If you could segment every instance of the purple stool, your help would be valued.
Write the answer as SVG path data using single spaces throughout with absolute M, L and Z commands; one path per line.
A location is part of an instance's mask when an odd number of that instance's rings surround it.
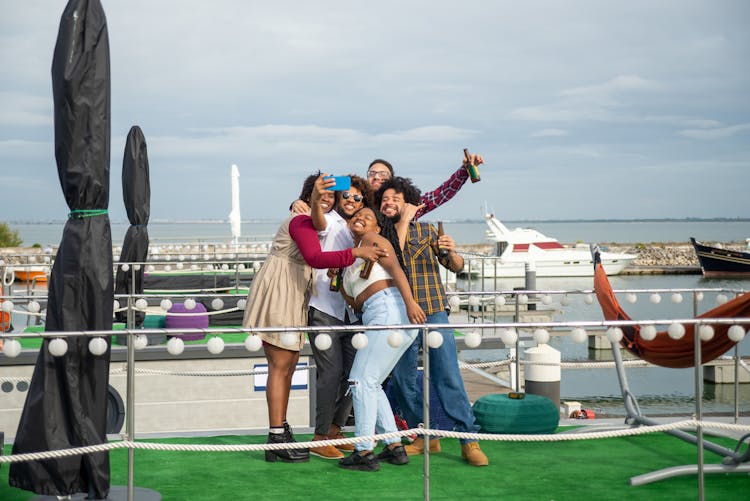
M 165 327 L 169 329 L 190 328 L 207 328 L 209 324 L 209 318 L 206 312 L 207 310 L 203 304 L 196 302 L 196 307 L 192 310 L 187 310 L 183 303 L 175 304 L 169 309 L 168 313 L 192 313 L 194 314 L 203 313 L 199 315 L 181 316 L 167 315 Z M 204 339 L 205 333 L 187 333 L 183 334 L 170 335 L 169 337 L 178 337 L 185 341 Z

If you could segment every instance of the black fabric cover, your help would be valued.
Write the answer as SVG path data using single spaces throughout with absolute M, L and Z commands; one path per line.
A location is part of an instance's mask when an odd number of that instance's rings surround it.
M 152 292 L 174 291 L 179 292 L 188 290 L 197 293 L 205 292 L 228 293 L 234 288 L 234 277 L 225 274 L 221 275 L 195 274 L 168 274 L 146 273 L 144 277 L 144 286 L 147 291 Z M 149 301 L 155 301 L 151 297 Z M 156 300 L 154 304 L 160 303 Z
M 120 263 L 144 263 L 147 258 L 149 243 L 147 225 L 150 213 L 150 190 L 149 167 L 146 142 L 141 129 L 137 126 L 132 126 L 129 132 L 126 142 L 123 160 L 122 180 L 123 198 L 129 221 L 131 225 L 126 232 L 119 260 Z M 138 294 L 143 292 L 143 279 L 145 268 L 143 264 L 138 270 L 130 269 L 126 272 L 118 266 L 115 279 L 115 294 L 127 294 L 133 292 Z M 135 312 L 135 328 L 141 327 L 145 316 L 145 312 Z M 116 320 L 120 322 L 127 322 L 127 311 L 116 313 Z
M 56 158 L 59 178 L 67 205 L 73 211 L 65 226 L 48 285 L 49 291 L 46 331 L 110 330 L 112 326 L 113 290 L 111 235 L 109 219 L 106 213 L 98 215 L 82 214 L 76 211 L 108 208 L 109 194 L 110 112 L 110 76 L 108 35 L 105 15 L 99 0 L 70 0 L 62 14 L 52 66 Z M 39 353 L 13 448 L 14 454 L 99 444 L 106 442 L 106 428 L 109 364 L 109 348 L 102 357 L 89 354 L 87 337 L 67 338 L 68 352 L 60 358 L 53 357 L 48 350 L 49 340 L 45 340 Z M 90 499 L 106 498 L 109 491 L 109 453 L 101 453 L 11 464 L 9 474 L 9 485 L 46 495 L 67 495 L 85 491 Z

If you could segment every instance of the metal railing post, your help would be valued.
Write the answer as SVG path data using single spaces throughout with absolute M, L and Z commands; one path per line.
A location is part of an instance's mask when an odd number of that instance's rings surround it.
M 128 441 L 134 441 L 134 425 L 135 387 L 134 380 L 135 376 L 134 367 L 135 362 L 134 343 L 132 332 L 128 332 L 127 337 L 127 362 L 126 403 L 126 434 Z M 129 331 L 133 329 L 135 325 L 135 302 L 134 298 L 135 292 L 135 271 L 131 265 L 131 278 L 130 289 L 128 297 L 127 322 L 127 327 Z M 127 493 L 128 501 L 134 501 L 134 448 L 128 448 L 128 466 Z
M 703 429 L 700 423 L 702 420 L 702 388 L 701 341 L 700 332 L 701 324 L 695 324 L 693 333 L 694 338 L 695 394 L 695 401 L 696 419 L 699 423 L 696 428 L 697 444 L 697 465 L 698 487 L 698 497 L 699 501 L 704 501 L 704 452 Z
M 430 429 L 430 371 L 428 338 L 429 328 L 425 326 L 422 333 L 423 365 L 423 425 L 425 429 Z M 430 435 L 426 433 L 423 437 L 424 453 L 424 501 L 430 500 Z

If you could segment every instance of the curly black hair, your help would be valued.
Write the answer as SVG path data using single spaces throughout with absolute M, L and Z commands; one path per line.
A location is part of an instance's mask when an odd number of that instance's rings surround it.
M 311 204 L 311 198 L 315 183 L 318 178 L 322 173 L 318 170 L 316 173 L 312 174 L 306 178 L 303 184 L 300 194 L 298 198 L 303 201 L 309 205 Z
M 381 207 L 383 194 L 387 189 L 392 189 L 397 193 L 402 194 L 406 203 L 418 205 L 421 194 L 421 190 L 416 186 L 410 178 L 405 178 L 397 176 L 384 182 L 380 187 L 375 194 L 375 207 L 379 208 Z

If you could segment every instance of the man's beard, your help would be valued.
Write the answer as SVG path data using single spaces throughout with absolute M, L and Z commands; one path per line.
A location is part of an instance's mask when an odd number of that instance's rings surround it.
M 395 224 L 399 222 L 401 218 L 401 216 L 400 212 L 397 212 L 395 215 L 391 216 L 386 216 L 387 218 L 391 220 L 393 224 Z
M 343 207 L 337 205 L 335 209 L 334 209 L 343 219 L 348 221 L 348 220 L 352 218 L 354 213 L 351 214 L 353 215 L 347 215 L 344 211 Z

